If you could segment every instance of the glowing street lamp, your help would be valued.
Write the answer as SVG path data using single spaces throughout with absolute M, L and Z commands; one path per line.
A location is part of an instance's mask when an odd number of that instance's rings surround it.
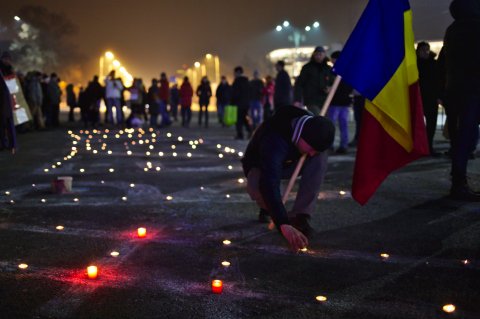
M 200 68 L 201 65 L 200 62 L 199 63 L 198 61 L 194 63 L 194 65 L 196 68 Z
M 112 63 L 115 68 L 121 67 L 119 66 L 121 65 L 120 62 L 118 60 L 114 60 L 113 63 Z
M 283 23 L 283 27 L 287 28 L 287 27 L 291 26 L 290 25 L 289 21 L 285 20 Z
M 276 27 L 276 31 L 279 32 L 283 29 L 282 26 L 278 25 Z
M 106 51 L 105 53 L 105 57 L 108 59 L 113 60 L 114 58 L 114 54 L 110 51 Z
M 313 23 L 313 27 L 315 28 L 319 28 L 320 24 L 318 21 L 316 21 Z
M 212 54 L 208 53 L 207 55 L 206 53 L 206 58 L 209 59 L 213 58 L 212 57 Z
M 306 30 L 307 32 L 311 30 L 311 27 L 310 26 L 306 26 L 305 28 L 305 32 Z

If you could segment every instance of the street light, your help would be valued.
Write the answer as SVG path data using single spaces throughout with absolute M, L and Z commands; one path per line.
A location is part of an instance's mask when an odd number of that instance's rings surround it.
M 200 65 L 200 61 L 199 63 L 198 61 L 194 63 L 194 66 L 197 68 L 199 68 L 201 64 Z
M 114 60 L 113 62 L 113 66 L 116 68 L 120 67 L 121 64 L 118 60 Z
M 114 59 L 114 54 L 110 51 L 106 51 L 105 53 L 105 57 L 108 59 Z
M 288 36 L 288 40 L 293 42 L 295 47 L 293 61 L 293 66 L 292 70 L 294 75 L 296 74 L 295 71 L 296 66 L 298 57 L 298 50 L 300 46 L 300 42 L 305 41 L 306 37 L 302 30 L 295 27 L 295 26 L 291 25 L 289 21 L 285 20 L 281 25 L 276 25 L 276 31 L 279 32 L 284 29 L 292 33 Z M 315 28 L 319 28 L 320 24 L 317 20 L 311 25 L 305 27 L 304 29 L 307 33 L 312 30 L 312 26 Z
M 212 57 L 212 54 L 208 53 L 207 55 L 206 53 L 206 58 L 209 59 L 213 58 Z

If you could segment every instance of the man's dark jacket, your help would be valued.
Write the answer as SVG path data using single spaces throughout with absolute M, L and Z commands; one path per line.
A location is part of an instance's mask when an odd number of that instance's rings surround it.
M 305 110 L 292 106 L 285 106 L 277 110 L 273 116 L 262 123 L 255 133 L 248 145 L 242 160 L 243 169 L 246 177 L 252 168 L 259 168 L 261 172 L 259 184 L 260 191 L 270 214 L 276 226 L 279 227 L 283 224 L 289 224 L 287 212 L 282 202 L 282 197 L 280 191 L 280 183 L 284 169 L 295 165 L 300 158 L 301 154 L 291 140 L 294 132 L 294 127 L 296 120 L 303 116 L 313 114 Z
M 325 61 L 321 63 L 315 62 L 312 57 L 312 60 L 303 66 L 300 74 L 295 83 L 294 90 L 294 101 L 297 102 L 303 101 L 303 104 L 308 106 L 313 105 L 321 107 L 326 99 L 327 93 L 327 87 L 332 84 L 333 76 L 331 72 L 331 69 Z
M 290 77 L 284 69 L 278 72 L 275 80 L 274 101 L 275 110 L 276 109 L 283 106 L 292 105 L 292 87 Z
M 241 109 L 248 109 L 250 105 L 249 94 L 250 96 L 250 88 L 248 78 L 244 76 L 239 76 L 235 78 L 235 79 L 232 85 L 232 104 L 236 106 Z

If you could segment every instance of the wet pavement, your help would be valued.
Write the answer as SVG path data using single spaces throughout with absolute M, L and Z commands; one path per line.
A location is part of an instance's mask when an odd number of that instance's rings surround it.
M 15 156 L 0 152 L 0 318 L 416 318 L 480 318 L 480 204 L 453 201 L 446 196 L 449 188 L 449 161 L 448 157 L 428 158 L 417 161 L 391 175 L 364 208 L 352 200 L 349 194 L 355 153 L 352 148 L 347 155 L 332 155 L 329 160 L 329 169 L 312 222 L 315 232 L 307 252 L 293 253 L 279 234 L 256 221 L 257 208 L 247 195 L 239 160 L 247 142 L 233 140 L 234 128 L 221 128 L 216 122 L 209 129 L 199 128 L 194 121 L 190 129 L 180 128 L 177 123 L 167 129 L 138 131 L 107 129 L 81 131 L 80 125 L 70 124 L 59 130 L 19 135 L 20 148 Z M 73 176 L 72 193 L 52 194 L 52 181 L 60 176 Z M 471 185 L 480 190 L 480 160 L 470 161 Z M 223 280 L 223 293 L 212 294 L 211 283 L 213 278 Z M 85 268 L 90 265 L 98 266 L 98 279 L 88 279 Z M 437 132 L 437 149 L 444 152 L 449 145 Z M 137 238 L 137 227 L 147 228 L 146 238 Z M 441 308 L 450 303 L 456 307 L 455 313 L 447 313 Z M 25 270 L 18 267 L 21 263 L 29 265 Z

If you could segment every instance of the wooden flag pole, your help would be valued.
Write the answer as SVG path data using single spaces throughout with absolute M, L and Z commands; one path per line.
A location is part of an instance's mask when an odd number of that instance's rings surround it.
M 285 204 L 296 180 L 302 168 L 308 154 L 303 154 L 298 162 L 296 167 L 291 177 L 283 195 L 282 200 L 283 204 Z M 327 97 L 324 103 L 320 113 L 321 116 L 325 116 L 336 91 L 341 80 L 341 76 L 337 75 Z M 271 222 L 268 229 L 273 229 L 273 222 Z

